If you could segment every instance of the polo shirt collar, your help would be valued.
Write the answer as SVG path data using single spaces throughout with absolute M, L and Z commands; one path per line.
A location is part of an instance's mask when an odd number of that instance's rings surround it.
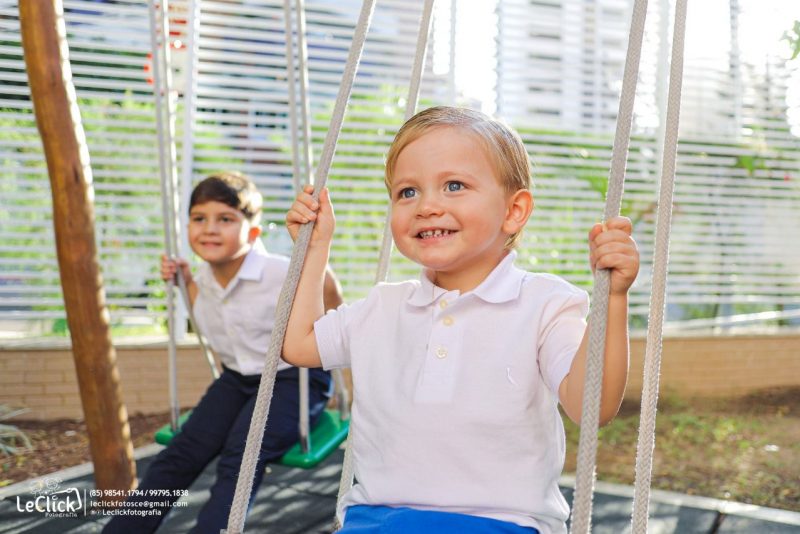
M 247 254 L 235 278 L 236 279 L 255 281 L 259 281 L 262 275 L 264 266 L 266 262 L 267 252 L 261 240 L 256 239 L 251 249 Z
M 469 293 L 489 303 L 501 303 L 513 300 L 519 296 L 525 272 L 513 265 L 517 255 L 516 251 L 511 251 L 493 270 L 482 283 Z M 413 306 L 424 307 L 431 304 L 448 291 L 433 284 L 430 271 L 424 270 L 420 278 L 420 284 L 411 295 L 407 302 Z

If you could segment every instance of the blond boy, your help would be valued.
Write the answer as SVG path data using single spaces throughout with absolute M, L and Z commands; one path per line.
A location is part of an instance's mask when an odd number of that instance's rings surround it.
M 424 267 L 420 280 L 375 286 L 364 300 L 324 315 L 322 300 L 324 276 L 335 220 L 326 190 L 314 202 L 308 190 L 300 195 L 286 217 L 293 239 L 302 223 L 316 221 L 285 340 L 284 358 L 297 366 L 352 367 L 355 392 L 352 435 L 357 483 L 344 499 L 344 531 L 453 532 L 564 533 L 569 509 L 556 484 L 564 462 L 564 432 L 557 406 L 559 402 L 572 420 L 580 418 L 586 351 L 587 294 L 554 275 L 529 273 L 514 267 L 514 247 L 533 209 L 528 156 L 518 135 L 503 124 L 475 111 L 441 106 L 420 112 L 400 129 L 387 156 L 386 181 L 391 200 L 391 230 L 399 252 Z M 594 226 L 589 233 L 591 267 L 612 270 L 601 414 L 603 423 L 611 419 L 619 408 L 628 373 L 627 292 L 638 271 L 638 254 L 629 219 L 618 217 Z

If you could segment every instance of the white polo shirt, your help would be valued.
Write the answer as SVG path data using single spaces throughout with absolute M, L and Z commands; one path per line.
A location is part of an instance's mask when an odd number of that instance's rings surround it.
M 342 306 L 317 320 L 314 329 L 324 369 L 351 367 L 354 384 L 352 440 L 357 483 L 344 499 L 344 506 L 363 504 L 411 507 L 482 516 L 538 528 L 542 534 L 565 533 L 569 509 L 556 484 L 564 463 L 565 436 L 557 405 L 557 389 L 568 370 L 583 336 L 588 305 L 588 294 L 553 275 L 526 273 L 513 265 L 516 254 L 511 252 L 478 287 L 464 295 L 434 286 L 425 274 L 421 280 L 375 286 L 364 300 Z
M 205 262 L 200 265 L 194 279 L 199 289 L 193 308 L 198 327 L 225 366 L 244 375 L 260 375 L 263 370 L 273 328 L 276 305 L 289 265 L 289 258 L 268 253 L 259 239 L 249 252 L 236 275 L 223 289 L 212 274 L 210 266 Z M 277 370 L 292 367 L 280 359 Z

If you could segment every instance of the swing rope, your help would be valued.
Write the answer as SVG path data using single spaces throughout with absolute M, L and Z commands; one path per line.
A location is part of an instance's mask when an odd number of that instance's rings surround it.
M 404 122 L 411 118 L 415 113 L 419 98 L 428 42 L 432 24 L 432 16 L 435 0 L 425 0 L 421 17 L 414 59 L 413 63 L 404 116 Z M 382 243 L 379 256 L 375 284 L 385 282 L 387 277 L 393 242 L 391 231 L 391 202 L 387 206 Z M 354 476 L 354 466 L 352 448 L 352 438 L 353 427 L 351 422 L 350 433 L 347 439 L 338 493 L 336 510 L 339 510 L 344 496 L 352 487 Z M 337 513 L 335 519 L 335 530 L 339 530 L 341 526 Z
M 159 8 L 154 2 L 148 2 L 153 69 L 154 93 L 156 108 L 156 120 L 161 192 L 166 254 L 172 258 L 177 248 L 177 230 L 175 212 L 176 173 L 172 116 L 170 99 L 171 81 L 171 73 L 169 67 L 169 52 L 167 8 L 166 1 L 162 1 Z M 176 346 L 175 337 L 175 307 L 174 280 L 168 280 L 166 291 L 168 329 L 169 333 L 168 356 L 168 365 L 170 408 L 170 423 L 173 431 L 178 429 L 179 410 L 177 394 Z
M 303 159 L 305 166 L 303 174 L 309 184 L 312 180 L 313 158 L 309 90 L 308 56 L 306 36 L 306 27 L 305 8 L 303 0 L 295 0 L 298 53 L 298 61 L 300 100 L 303 120 Z M 349 394 L 346 387 L 343 373 L 341 369 L 334 369 L 332 374 L 340 421 L 349 420 Z M 309 436 L 308 381 L 308 369 L 300 368 L 301 384 L 304 384 L 305 395 L 301 397 L 301 403 L 305 406 L 305 410 L 301 414 L 301 429 L 304 428 L 306 436 Z M 305 439 L 307 448 L 310 448 L 310 436 Z
M 300 142 L 298 137 L 297 96 L 295 66 L 294 45 L 292 21 L 292 9 L 291 0 L 285 0 L 283 5 L 285 24 L 287 67 L 287 78 L 289 113 L 292 156 L 293 184 L 296 195 L 308 181 L 310 170 L 310 160 L 306 160 L 304 169 L 300 170 L 300 161 L 298 155 Z
M 165 251 L 168 257 L 174 258 L 177 252 L 179 231 L 177 209 L 177 172 L 174 115 L 171 102 L 172 86 L 169 46 L 169 26 L 167 1 L 160 3 L 159 13 L 154 3 L 149 3 L 151 48 L 153 63 L 153 80 L 156 109 L 156 119 L 163 220 L 165 236 Z M 170 279 L 167 283 L 167 312 L 169 339 L 168 350 L 168 363 L 170 402 L 170 425 L 173 432 L 178 429 L 179 407 L 177 392 L 177 359 L 175 325 L 174 281 Z M 180 294 L 193 329 L 197 334 L 198 342 L 214 379 L 220 376 L 212 355 L 197 326 L 183 275 L 179 270 L 176 277 Z M 187 162 L 186 153 L 184 149 L 184 175 L 187 164 L 191 174 L 191 155 Z M 190 39 L 194 40 L 192 34 L 195 27 L 189 26 Z M 196 16 L 193 9 L 192 16 Z
M 305 157 L 305 164 L 301 172 L 299 159 L 300 143 L 298 135 L 297 92 L 295 72 L 294 43 L 294 31 L 292 27 L 292 9 L 291 0 L 284 0 L 283 6 L 285 25 L 287 65 L 287 77 L 291 140 L 292 162 L 294 192 L 296 196 L 310 180 L 310 161 L 308 154 L 310 143 L 307 136 L 303 140 Z M 310 436 L 309 405 L 309 380 L 308 369 L 300 368 L 298 372 L 299 394 L 298 433 L 302 453 L 307 453 L 311 446 Z M 308 122 L 308 115 L 303 109 L 302 122 L 304 130 Z M 306 87 L 301 81 L 300 92 L 305 95 Z M 298 15 L 298 35 L 302 32 L 300 19 Z M 302 4 L 302 0 L 298 0 L 297 4 Z M 302 5 L 298 5 L 298 9 L 302 9 Z M 298 57 L 302 55 L 298 49 Z
M 589 316 L 589 334 L 584 391 L 583 395 L 575 490 L 573 504 L 571 533 L 584 534 L 590 532 L 593 491 L 595 476 L 597 437 L 602 386 L 604 355 L 610 282 L 610 272 L 604 268 L 596 271 L 592 298 L 593 302 Z M 623 190 L 634 103 L 647 9 L 647 0 L 637 0 L 634 4 L 613 149 L 604 217 L 605 221 L 619 214 Z
M 644 385 L 642 393 L 636 462 L 632 522 L 632 534 L 646 534 L 647 530 L 653 455 L 655 444 L 655 430 L 662 346 L 662 332 L 664 317 L 669 256 L 669 246 L 675 178 L 683 69 L 687 0 L 677 0 L 675 8 L 675 19 L 673 33 L 669 87 L 660 189 L 655 231 L 652 282 L 644 366 Z
M 301 115 L 302 121 L 298 121 L 297 112 L 297 81 L 295 75 L 294 43 L 292 23 L 292 6 L 290 0 L 285 0 L 283 5 L 285 22 L 288 94 L 292 147 L 293 181 L 296 195 L 311 181 L 312 155 L 308 100 L 307 96 L 308 88 L 307 53 L 305 39 L 305 21 L 303 0 L 295 0 L 295 7 L 297 11 L 296 24 L 298 52 L 298 66 L 300 73 L 300 85 L 299 89 L 302 109 Z M 308 453 L 311 448 L 309 405 L 309 369 L 299 368 L 299 433 L 301 452 Z M 298 122 L 301 122 L 304 133 L 302 140 L 302 149 L 304 166 L 301 171 L 299 155 L 301 144 L 298 135 Z M 337 394 L 342 386 L 337 386 Z M 335 378 L 340 381 L 340 375 Z
M 194 124 L 196 105 L 200 21 L 201 11 L 201 0 L 194 0 L 191 4 L 187 26 L 186 46 L 187 50 L 187 68 L 185 69 L 186 87 L 184 94 L 184 120 L 182 153 L 181 166 L 181 183 L 186 194 L 183 198 L 188 198 L 192 179 L 194 155 L 193 128 L 187 126 Z M 178 282 L 186 311 L 192 328 L 196 335 L 200 348 L 209 367 L 214 380 L 219 378 L 220 374 L 212 354 L 197 324 L 183 275 L 179 271 Z M 174 146 L 174 140 L 169 142 Z M 173 209 L 173 214 L 178 211 Z
M 286 278 L 277 305 L 273 330 L 251 422 L 227 527 L 224 532 L 231 534 L 243 533 L 246 512 L 250 498 L 254 474 L 269 411 L 277 367 L 282 348 L 292 304 L 313 228 L 313 222 L 301 227 L 295 244 Z M 357 70 L 363 51 L 367 33 L 374 10 L 375 0 L 364 0 L 354 34 L 328 131 L 323 146 L 319 164 L 316 168 L 314 198 L 318 199 L 320 192 L 325 186 Z
M 421 17 L 407 98 L 404 116 L 404 123 L 415 114 L 418 103 L 430 31 L 432 24 L 432 16 L 435 0 L 425 0 Z M 392 248 L 392 237 L 390 224 L 391 220 L 391 206 L 390 202 L 387 206 L 387 213 L 384 226 L 384 230 L 376 274 L 375 283 L 385 282 L 387 278 Z

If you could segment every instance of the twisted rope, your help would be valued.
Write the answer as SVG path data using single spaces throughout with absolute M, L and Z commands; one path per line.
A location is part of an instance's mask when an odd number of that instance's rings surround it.
M 662 331 L 664 319 L 669 251 L 669 240 L 671 225 L 679 124 L 687 4 L 687 0 L 676 0 L 669 87 L 660 189 L 655 234 L 652 285 L 644 366 L 644 385 L 642 393 L 640 422 L 638 437 L 632 520 L 632 534 L 647 534 L 648 515 L 653 456 L 655 444 L 655 430 L 662 346 Z
M 601 395 L 610 277 L 609 270 L 600 269 L 596 272 L 592 298 L 593 302 L 589 316 L 589 334 L 577 464 L 575 493 L 573 503 L 571 532 L 579 534 L 588 533 L 590 529 L 596 458 L 597 436 Z M 605 221 L 619 214 L 624 183 L 624 178 L 633 114 L 634 103 L 647 9 L 647 0 L 637 0 L 634 4 L 615 136 L 604 216 Z
M 243 531 L 247 507 L 250 499 L 253 479 L 273 392 L 276 372 L 294 297 L 313 228 L 313 223 L 308 223 L 300 229 L 293 251 L 287 275 L 278 301 L 274 326 L 249 431 L 227 527 L 225 532 L 229 534 L 239 534 Z M 357 70 L 364 47 L 366 36 L 374 9 L 375 0 L 364 0 L 354 34 L 329 128 L 327 132 L 315 178 L 314 198 L 318 199 L 320 192 L 325 186 Z
M 432 15 L 435 0 L 426 0 L 423 6 L 411 75 L 404 117 L 404 121 L 410 119 L 415 113 L 419 98 L 422 75 L 424 68 L 428 41 L 432 24 Z M 379 256 L 375 282 L 377 284 L 385 281 L 387 277 L 393 241 L 391 231 L 391 203 L 387 207 L 382 243 Z M 352 486 L 354 477 L 354 466 L 352 450 L 352 440 L 348 437 L 346 444 L 336 508 L 338 513 L 344 496 Z M 341 525 L 337 514 L 335 520 L 335 530 L 341 529 Z M 351 420 L 350 435 L 353 427 Z

